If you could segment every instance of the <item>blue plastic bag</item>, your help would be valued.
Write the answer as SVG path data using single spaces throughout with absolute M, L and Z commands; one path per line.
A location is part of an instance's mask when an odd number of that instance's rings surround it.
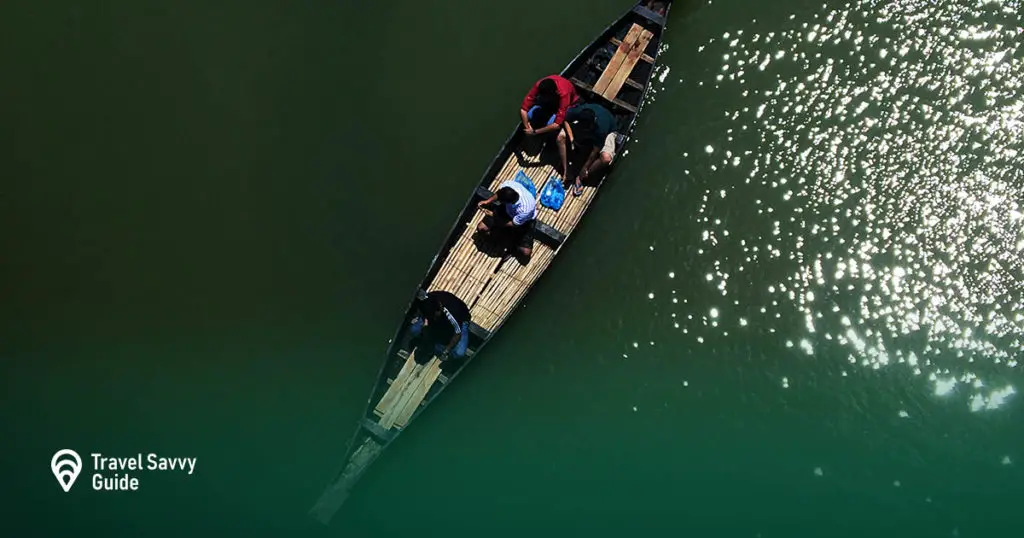
M 544 186 L 539 202 L 544 206 L 556 211 L 562 206 L 565 200 L 565 190 L 561 180 L 559 177 L 552 175 Z
M 535 200 L 537 197 L 537 190 L 531 179 L 520 169 L 514 178 L 514 182 L 515 181 L 523 185 L 531 194 Z

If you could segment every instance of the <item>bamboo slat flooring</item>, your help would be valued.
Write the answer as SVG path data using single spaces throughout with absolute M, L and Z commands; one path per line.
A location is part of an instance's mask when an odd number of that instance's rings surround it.
M 471 315 L 477 324 L 490 331 L 495 330 L 508 316 L 518 302 L 522 299 L 553 259 L 555 251 L 546 245 L 535 242 L 533 254 L 525 266 L 512 257 L 504 262 L 487 288 L 471 308 Z
M 553 172 L 553 168 L 547 165 L 541 166 L 537 166 L 540 162 L 540 157 L 513 153 L 508 159 L 503 167 L 496 176 L 489 187 L 490 192 L 495 192 L 500 184 L 506 181 L 513 179 L 520 170 L 530 177 L 539 192 L 542 185 L 538 183 L 542 173 L 541 170 L 547 170 L 548 175 Z M 520 157 L 527 166 L 524 167 L 520 165 Z
M 538 219 L 550 225 L 567 236 L 571 233 L 594 198 L 597 189 L 592 186 L 584 185 L 583 194 L 578 197 L 573 196 L 568 191 L 562 207 L 557 211 L 538 205 Z
M 475 230 L 483 215 L 482 211 L 477 211 L 460 237 L 455 246 L 451 249 L 437 274 L 429 285 L 427 291 L 443 290 L 454 294 L 469 305 L 480 292 L 500 263 L 500 258 L 493 257 L 480 251 L 472 239 Z

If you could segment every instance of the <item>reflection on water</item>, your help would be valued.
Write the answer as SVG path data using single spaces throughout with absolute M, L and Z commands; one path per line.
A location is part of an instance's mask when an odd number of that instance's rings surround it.
M 1020 137 L 1024 120 L 1021 1 L 978 0 L 953 2 L 876 0 L 822 10 L 807 22 L 792 18 L 780 32 L 735 31 L 709 41 L 699 51 L 720 59 L 720 69 L 700 82 L 744 97 L 702 154 L 687 156 L 691 166 L 708 169 L 699 219 L 704 228 L 700 253 L 705 282 L 723 302 L 708 312 L 681 313 L 672 322 L 701 342 L 701 334 L 757 327 L 778 335 L 783 344 L 802 354 L 832 358 L 845 356 L 850 368 L 903 368 L 926 381 L 936 395 L 961 397 L 974 412 L 998 408 L 1016 392 L 1008 378 L 1017 368 L 1024 341 L 1021 256 L 1024 249 L 1024 182 Z M 730 228 L 728 213 L 758 215 Z M 756 312 L 757 316 L 730 315 L 730 310 Z

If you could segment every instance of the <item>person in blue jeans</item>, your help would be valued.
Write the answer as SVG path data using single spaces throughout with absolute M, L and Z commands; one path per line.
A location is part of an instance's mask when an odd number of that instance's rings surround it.
M 415 350 L 414 358 L 418 364 L 425 364 L 438 355 L 443 362 L 450 357 L 460 359 L 465 356 L 469 341 L 469 327 L 471 319 L 468 307 L 456 296 L 446 291 L 435 291 L 427 294 L 426 298 L 419 306 L 420 315 L 415 318 L 410 326 L 410 332 L 413 338 L 412 345 Z

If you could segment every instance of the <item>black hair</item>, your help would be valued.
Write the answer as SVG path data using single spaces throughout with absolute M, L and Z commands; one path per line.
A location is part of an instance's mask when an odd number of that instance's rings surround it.
M 537 90 L 537 95 L 550 96 L 557 96 L 557 86 L 555 82 L 550 78 L 545 78 L 539 82 Z
M 578 125 L 586 127 L 594 127 L 596 123 L 596 116 L 595 112 L 591 109 L 587 108 L 583 108 L 580 112 L 579 116 Z
M 519 195 L 515 190 L 510 187 L 502 187 L 496 193 L 498 200 L 505 204 L 513 204 L 519 201 Z
M 539 82 L 535 96 L 533 100 L 534 105 L 541 107 L 541 111 L 546 113 L 547 116 L 554 114 L 558 107 L 559 99 L 556 83 L 550 78 L 545 78 Z
M 420 311 L 423 316 L 428 317 L 435 317 L 438 312 L 440 312 L 442 306 L 439 300 L 435 297 L 431 295 L 427 295 L 420 303 Z
M 596 115 L 591 109 L 583 109 L 577 122 L 573 127 L 573 131 L 576 139 L 583 145 L 592 145 L 596 142 L 597 128 Z

